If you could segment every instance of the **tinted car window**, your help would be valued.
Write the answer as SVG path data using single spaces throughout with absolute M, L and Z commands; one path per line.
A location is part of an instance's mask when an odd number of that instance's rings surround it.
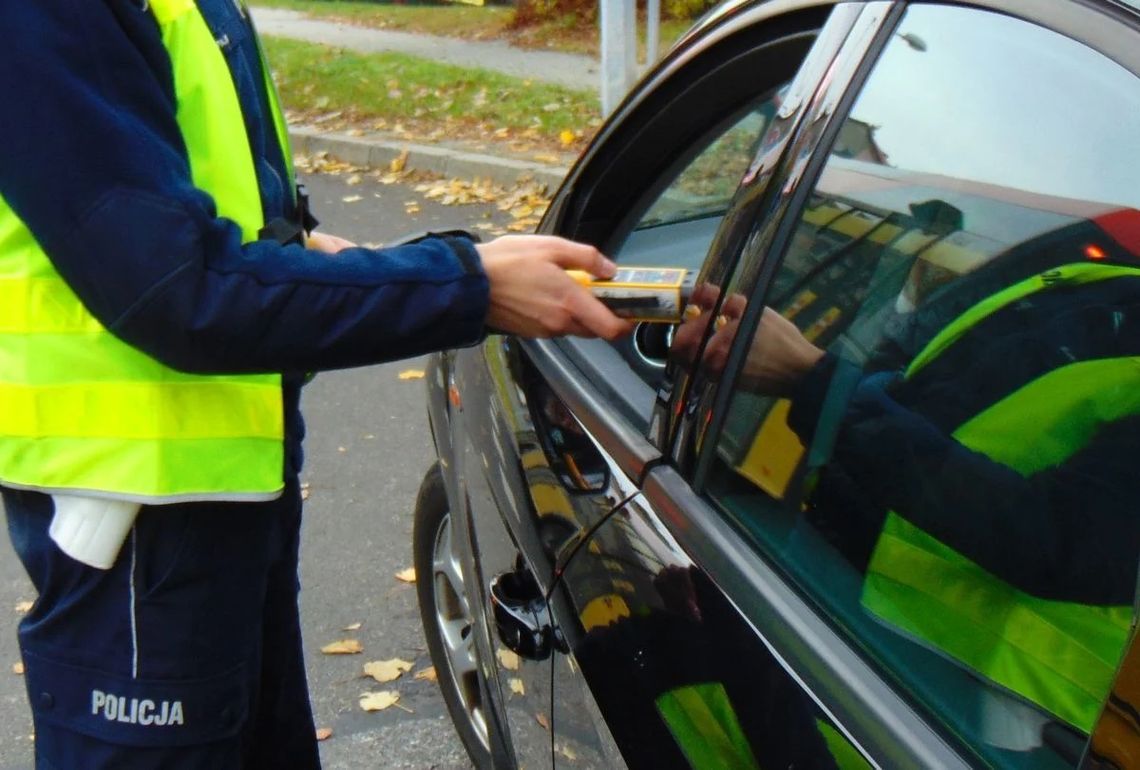
M 1139 491 L 1131 465 L 1140 441 L 1140 133 L 1140 85 L 1134 75 L 1077 42 L 1019 20 L 968 8 L 910 7 L 854 103 L 762 300 L 762 313 L 743 296 L 727 297 L 701 364 L 712 377 L 743 321 L 758 317 L 720 435 L 704 446 L 714 454 L 707 494 L 895 683 L 947 729 L 996 765 L 1047 767 L 1075 764 L 1106 696 L 1132 622 L 1140 548 Z
M 726 131 L 716 132 L 713 139 L 675 178 L 642 216 L 634 230 L 639 230 L 667 225 L 683 221 L 723 215 L 754 153 L 757 141 L 766 128 L 778 104 L 778 98 L 774 95 L 763 99 L 740 119 L 732 123 Z
M 638 183 L 651 191 L 633 210 L 645 209 L 628 231 L 617 235 L 610 256 L 621 265 L 680 268 L 698 271 L 704 262 L 714 235 L 779 102 L 779 88 L 753 100 L 727 120 L 710 126 L 699 139 L 676 153 L 678 160 L 660 177 Z M 634 374 L 651 387 L 656 387 L 663 373 L 671 329 L 667 324 L 639 324 L 633 336 L 617 343 L 616 348 L 630 365 Z

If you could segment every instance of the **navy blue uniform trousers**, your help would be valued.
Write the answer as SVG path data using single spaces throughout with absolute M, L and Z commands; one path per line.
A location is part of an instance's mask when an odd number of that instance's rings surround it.
M 20 623 L 19 638 L 34 721 L 37 768 L 44 770 L 142 769 L 319 768 L 319 763 L 303 662 L 298 613 L 298 554 L 301 502 L 295 477 L 279 500 L 258 504 L 202 503 L 144 507 L 113 568 L 105 571 L 86 566 L 63 554 L 47 534 L 53 506 L 48 495 L 3 489 L 3 498 L 12 543 L 39 594 L 33 607 Z

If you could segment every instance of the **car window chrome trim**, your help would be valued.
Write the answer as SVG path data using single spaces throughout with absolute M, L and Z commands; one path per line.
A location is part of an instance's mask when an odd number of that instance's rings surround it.
M 663 465 L 652 468 L 643 486 L 643 496 L 678 543 L 692 559 L 702 567 L 748 621 L 761 640 L 788 673 L 861 751 L 878 767 L 967 768 L 971 766 L 935 729 L 864 660 L 754 549 L 747 545 L 729 522 L 698 495 L 673 468 Z
M 868 2 L 860 8 L 859 15 L 819 86 L 814 92 L 790 146 L 784 150 L 780 168 L 773 172 L 776 193 L 767 197 L 766 203 L 747 224 L 749 230 L 739 248 L 765 254 L 755 277 L 739 286 L 749 297 L 764 296 L 798 223 L 798 212 L 802 209 L 828 158 L 828 152 L 865 80 L 899 22 L 905 6 L 899 2 Z M 725 364 L 723 376 L 711 409 L 711 418 L 705 432 L 705 448 L 698 460 L 693 483 L 698 490 L 702 488 L 714 453 L 712 449 L 722 429 L 737 373 L 744 364 L 752 334 L 763 310 L 763 302 L 749 302 L 740 322 L 739 332 Z M 740 254 L 730 271 L 735 275 L 749 268 Z M 676 458 L 685 450 L 681 441 L 674 441 L 671 451 Z M 700 424 L 708 415 L 702 412 L 685 418 Z M 679 435 L 691 434 L 692 427 L 682 426 Z
M 520 340 L 523 348 L 550 388 L 605 450 L 620 470 L 635 484 L 639 484 L 649 466 L 660 459 L 661 454 L 638 429 L 611 412 L 604 399 L 593 385 L 557 345 L 553 340 Z

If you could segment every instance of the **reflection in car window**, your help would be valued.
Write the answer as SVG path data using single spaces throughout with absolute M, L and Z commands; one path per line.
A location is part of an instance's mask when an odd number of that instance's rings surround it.
M 1131 73 L 1074 41 L 1011 18 L 961 8 L 911 6 L 851 111 L 774 277 L 716 445 L 708 494 L 901 688 L 991 763 L 1006 767 L 1075 765 L 1109 690 L 1133 617 L 1140 550 L 1139 490 L 1132 465 L 1140 442 L 1140 134 L 1140 84 Z M 745 312 L 746 297 L 727 297 L 700 366 L 714 378 Z M 714 287 L 700 287 L 697 305 L 713 308 Z
M 693 156 L 676 174 L 652 201 L 624 242 L 612 255 L 619 262 L 667 267 L 699 268 L 720 222 L 754 153 L 760 138 L 779 104 L 778 91 L 760 98 L 740 117 L 723 129 L 714 132 L 691 150 Z
M 778 105 L 778 96 L 764 99 L 741 119 L 713 140 L 676 178 L 642 217 L 638 224 L 637 229 L 723 214 L 737 188 L 738 184 L 755 152 L 756 146 Z

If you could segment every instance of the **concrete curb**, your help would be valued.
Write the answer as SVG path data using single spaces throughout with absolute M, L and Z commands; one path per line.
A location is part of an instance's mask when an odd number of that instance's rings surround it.
M 528 177 L 546 185 L 549 192 L 553 192 L 561 183 L 569 168 L 536 162 L 463 151 L 432 145 L 424 145 L 366 136 L 359 137 L 321 131 L 306 127 L 292 127 L 289 132 L 293 151 L 303 155 L 313 155 L 323 152 L 336 159 L 355 166 L 378 168 L 386 168 L 392 160 L 407 151 L 406 168 L 435 172 L 448 177 L 490 179 L 497 184 L 508 186 Z

